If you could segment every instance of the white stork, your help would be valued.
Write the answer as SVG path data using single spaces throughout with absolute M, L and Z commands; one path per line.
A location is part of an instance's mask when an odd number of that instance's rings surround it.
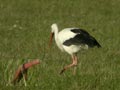
M 94 37 L 92 37 L 89 33 L 82 29 L 76 28 L 66 28 L 59 32 L 58 31 L 58 27 L 56 23 L 55 23 L 51 25 L 52 30 L 51 31 L 51 36 L 49 45 L 50 44 L 51 46 L 53 36 L 55 35 L 55 40 L 57 45 L 61 51 L 64 51 L 71 55 L 72 59 L 72 64 L 66 66 L 61 70 L 60 74 L 61 74 L 66 70 L 69 68 L 77 65 L 77 52 L 82 49 L 89 49 L 87 48 L 97 46 L 98 48 L 101 47 L 101 46 Z M 75 74 L 75 69 L 74 72 Z

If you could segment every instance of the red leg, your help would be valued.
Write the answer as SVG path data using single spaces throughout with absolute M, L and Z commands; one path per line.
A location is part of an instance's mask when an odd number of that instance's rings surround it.
M 65 70 L 69 69 L 69 68 L 77 65 L 77 56 L 76 55 L 72 55 L 72 64 L 66 66 L 61 70 L 60 74 L 62 74 Z
M 75 64 L 73 68 L 74 68 L 73 71 L 73 75 L 77 74 L 76 73 L 76 70 L 77 66 L 76 68 L 77 64 L 77 60 L 78 60 L 77 56 L 74 56 L 74 60 L 76 64 Z

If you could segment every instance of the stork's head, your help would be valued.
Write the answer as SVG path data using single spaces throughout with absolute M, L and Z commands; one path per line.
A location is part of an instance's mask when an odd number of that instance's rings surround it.
M 51 31 L 50 38 L 49 47 L 50 47 L 52 43 L 52 39 L 53 39 L 55 31 L 58 30 L 57 24 L 55 23 L 51 25 Z
M 58 27 L 56 23 L 55 23 L 51 25 L 51 29 L 53 30 L 50 31 L 54 33 L 57 29 L 58 31 Z

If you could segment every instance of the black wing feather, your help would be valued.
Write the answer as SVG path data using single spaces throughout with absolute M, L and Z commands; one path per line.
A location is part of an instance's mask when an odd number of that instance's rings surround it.
M 94 37 L 92 37 L 89 33 L 82 29 L 75 29 L 71 30 L 73 32 L 78 34 L 74 37 L 69 39 L 62 43 L 67 46 L 74 45 L 86 44 L 90 47 L 95 47 L 93 46 L 101 47 L 101 46 Z
M 89 35 L 89 33 L 83 29 L 72 29 L 71 31 L 74 33 L 80 34 Z

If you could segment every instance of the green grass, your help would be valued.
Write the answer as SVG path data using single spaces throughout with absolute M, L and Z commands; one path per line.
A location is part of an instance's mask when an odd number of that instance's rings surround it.
M 10 0 L 12 1 L 6 0 L 0 0 L 0 85 L 3 90 L 14 89 L 24 89 L 49 90 L 119 90 L 120 88 L 120 40 L 120 10 L 119 0 L 50 0 Z M 72 68 L 67 71 L 62 75 L 59 75 L 60 70 L 67 64 L 71 63 L 70 56 L 66 53 L 62 53 L 57 47 L 54 42 L 52 49 L 48 49 L 48 44 L 51 27 L 50 27 L 52 23 L 57 23 L 60 29 L 67 27 L 79 27 L 85 29 L 97 39 L 102 46 L 100 49 L 96 48 L 88 50 L 89 51 L 82 52 L 78 54 L 79 58 L 79 63 L 77 67 L 77 71 L 76 75 L 72 75 Z M 30 61 L 37 58 L 41 60 L 41 64 L 37 65 L 34 67 L 29 69 L 28 74 L 27 87 L 24 87 L 24 83 L 23 80 L 15 86 L 10 83 L 13 78 L 15 71 L 18 67 L 20 65 L 28 61 Z M 22 86 L 21 88 L 18 86 Z M 32 86 L 36 86 L 35 88 Z

